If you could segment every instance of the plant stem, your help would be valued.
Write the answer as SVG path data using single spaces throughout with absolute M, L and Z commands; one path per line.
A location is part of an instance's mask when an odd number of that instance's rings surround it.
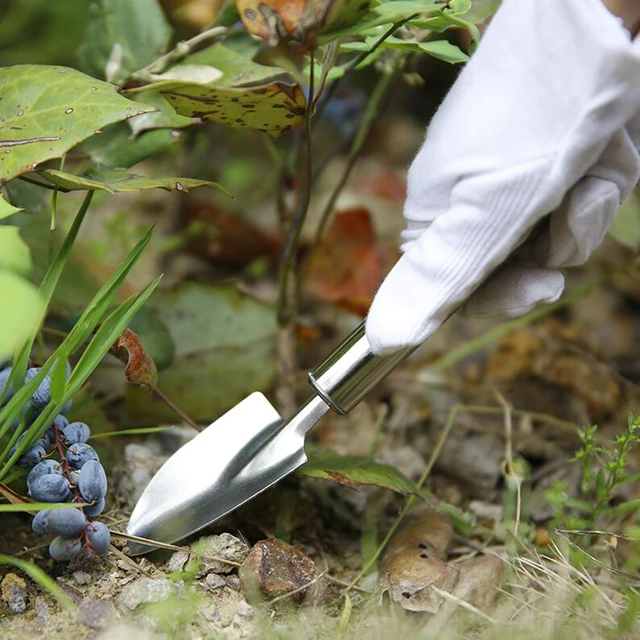
M 279 380 L 276 392 L 279 409 L 284 416 L 295 411 L 295 391 L 294 382 L 296 370 L 295 345 L 295 329 L 298 312 L 298 263 L 297 259 L 301 232 L 308 213 L 311 198 L 312 180 L 312 146 L 311 123 L 313 112 L 314 78 L 314 59 L 312 51 L 310 62 L 309 90 L 304 119 L 304 131 L 303 142 L 306 147 L 306 160 L 301 170 L 299 201 L 295 216 L 287 226 L 285 244 L 279 272 L 278 305 L 278 368 Z M 281 219 L 281 225 L 285 224 L 285 220 Z
M 302 271 L 304 277 L 308 272 L 309 266 L 329 223 L 337 201 L 349 178 L 365 142 L 372 128 L 384 107 L 393 87 L 400 67 L 398 65 L 393 73 L 383 74 L 380 78 L 373 92 L 351 145 L 346 168 L 334 189 L 323 211 Z
M 199 432 L 204 429 L 194 421 L 186 414 L 156 386 L 152 390 L 157 396 L 161 400 L 185 422 L 190 426 Z

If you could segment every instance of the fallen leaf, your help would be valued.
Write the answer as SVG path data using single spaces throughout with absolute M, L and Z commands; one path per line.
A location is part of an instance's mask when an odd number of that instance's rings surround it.
M 245 596 L 249 602 L 259 602 L 265 598 L 269 599 L 291 593 L 291 600 L 297 603 L 302 602 L 306 595 L 305 587 L 309 586 L 315 576 L 315 565 L 313 561 L 294 547 L 279 540 L 270 538 L 256 543 L 252 548 L 239 570 L 239 575 Z
M 410 611 L 437 613 L 443 601 L 442 597 L 433 591 L 432 587 L 451 592 L 458 579 L 460 570 L 458 564 L 446 562 L 446 556 L 453 534 L 453 527 L 432 508 L 423 504 L 419 509 L 408 515 L 400 529 L 391 540 L 382 560 L 380 570 L 380 587 L 383 593 L 388 592 L 391 599 Z
M 392 490 L 404 495 L 413 494 L 426 499 L 424 494 L 416 485 L 393 466 L 377 462 L 369 457 L 353 455 L 343 455 L 328 451 L 315 456 L 295 471 L 296 474 L 308 477 L 330 480 L 354 489 L 361 485 L 373 485 Z
M 124 331 L 114 344 L 113 351 L 121 361 L 125 363 L 125 377 L 128 384 L 140 385 L 152 389 L 157 386 L 158 377 L 158 373 L 156 365 L 153 359 L 147 354 L 141 341 L 138 335 L 129 329 Z
M 367 313 L 375 294 L 383 279 L 399 256 L 396 249 L 378 246 L 369 212 L 363 208 L 353 208 L 338 214 L 315 250 L 309 266 L 308 285 L 312 294 L 321 299 L 363 316 Z

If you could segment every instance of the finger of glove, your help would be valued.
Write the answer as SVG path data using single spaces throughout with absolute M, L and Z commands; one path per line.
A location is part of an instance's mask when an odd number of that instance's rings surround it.
M 516 317 L 527 313 L 539 305 L 551 303 L 557 301 L 563 293 L 565 281 L 563 275 L 557 270 L 522 266 L 517 264 L 512 264 L 499 271 L 473 295 L 463 308 L 463 314 L 469 317 L 482 318 L 496 316 L 503 316 Z
M 427 230 L 410 243 L 405 253 L 387 276 L 374 299 L 366 323 L 367 337 L 375 353 L 387 353 L 402 347 L 419 344 L 435 331 L 443 321 L 465 302 L 477 286 L 504 261 L 543 214 L 558 205 L 555 189 L 550 187 L 545 180 L 552 158 L 540 158 L 532 162 L 488 175 L 483 175 L 461 181 L 451 193 L 452 208 L 434 220 Z M 521 214 L 514 218 L 513 211 Z

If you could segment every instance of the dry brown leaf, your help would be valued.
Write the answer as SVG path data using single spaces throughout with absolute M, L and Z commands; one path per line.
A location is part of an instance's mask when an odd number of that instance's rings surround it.
M 453 535 L 453 527 L 431 507 L 424 505 L 407 517 L 403 525 L 390 542 L 381 564 L 381 572 L 380 587 L 383 593 L 388 592 L 391 599 L 409 611 L 436 613 L 444 600 L 433 591 L 432 587 L 451 592 L 458 580 L 459 568 L 456 563 L 446 563 L 446 554 Z
M 141 341 L 138 335 L 129 329 L 125 329 L 124 331 L 114 344 L 112 350 L 119 359 L 125 363 L 125 375 L 126 381 L 130 384 L 145 386 L 152 389 L 157 386 L 158 374 L 156 365 L 153 359 L 147 354 Z

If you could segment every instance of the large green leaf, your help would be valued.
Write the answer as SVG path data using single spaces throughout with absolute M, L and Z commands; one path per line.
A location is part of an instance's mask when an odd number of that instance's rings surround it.
M 94 170 L 90 176 L 78 176 L 65 172 L 54 170 L 45 170 L 38 173 L 51 183 L 65 190 L 104 190 L 111 193 L 122 192 L 131 192 L 159 188 L 169 191 L 178 191 L 187 192 L 192 188 L 204 186 L 217 188 L 229 195 L 223 187 L 216 183 L 211 181 L 180 177 L 158 178 L 149 178 L 114 169 Z
M 140 133 L 135 137 L 129 125 L 133 123 L 138 116 L 129 121 L 116 123 L 105 128 L 102 134 L 88 139 L 78 147 L 78 151 L 85 153 L 90 156 L 95 163 L 104 167 L 113 168 L 128 168 L 148 158 L 158 154 L 180 141 L 181 137 L 178 131 L 169 129 L 155 129 Z
M 190 118 L 177 114 L 173 108 L 160 93 L 152 92 L 148 91 L 141 95 L 145 104 L 156 107 L 157 111 L 152 112 L 140 115 L 130 121 L 129 124 L 134 135 L 137 136 L 146 131 L 157 129 L 175 129 L 184 128 L 200 122 L 198 119 Z
M 152 76 L 152 84 L 131 91 L 137 92 L 150 89 L 161 92 L 179 114 L 211 120 L 236 128 L 246 128 L 257 129 L 276 136 L 302 122 L 306 103 L 303 91 L 290 75 L 282 69 L 258 64 L 222 44 L 218 43 L 198 53 L 188 57 L 180 64 L 174 66 L 163 74 Z
M 31 258 L 29 248 L 20 235 L 18 228 L 14 226 L 0 225 L 0 269 L 7 269 L 18 274 L 28 275 L 32 267 Z M 3 306 L 6 312 L 8 299 L 4 299 L 5 303 Z
M 12 215 L 20 211 L 21 209 L 12 205 L 2 198 L 0 194 L 0 220 Z
M 0 69 L 0 185 L 17 176 L 32 171 L 43 161 L 60 157 L 75 145 L 99 131 L 104 126 L 154 109 L 133 102 L 119 95 L 112 85 L 94 79 L 71 68 L 40 65 L 21 65 Z
M 168 328 L 175 344 L 175 357 L 170 368 L 160 373 L 158 387 L 194 420 L 204 421 L 212 420 L 254 390 L 263 390 L 269 386 L 275 374 L 275 352 L 276 318 L 273 308 L 228 286 L 213 286 L 196 283 L 184 283 L 175 290 L 158 292 L 150 299 L 148 307 L 155 311 Z M 175 415 L 154 397 L 130 385 L 126 391 L 130 413 L 141 422 L 175 420 Z
M 83 68 L 92 75 L 120 84 L 134 71 L 151 63 L 164 51 L 171 37 L 171 29 L 159 5 L 157 0 L 93 0 L 89 7 L 87 24 L 83 42 L 80 51 L 80 57 Z
M 0 358 L 4 359 L 11 354 L 18 345 L 36 328 L 41 314 L 44 308 L 44 303 L 36 287 L 22 277 L 7 270 L 0 270 L 0 300 L 2 301 L 3 311 L 0 315 Z
M 353 455 L 342 455 L 328 450 L 313 457 L 296 471 L 297 475 L 333 481 L 356 489 L 359 485 L 373 485 L 389 489 L 402 494 L 414 494 L 424 498 L 423 492 L 410 480 L 396 468 L 390 465 L 377 462 L 369 457 Z

